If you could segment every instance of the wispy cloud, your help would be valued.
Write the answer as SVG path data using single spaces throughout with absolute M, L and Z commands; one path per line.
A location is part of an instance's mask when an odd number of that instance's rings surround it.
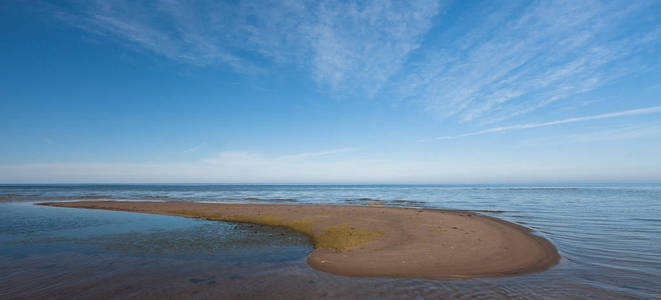
M 609 142 L 627 140 L 646 139 L 657 138 L 661 137 L 661 124 L 657 122 L 634 125 L 630 125 L 619 127 L 593 131 L 570 134 L 563 134 L 560 136 L 543 136 L 522 141 L 512 145 L 511 148 L 515 149 L 528 148 L 549 148 L 549 146 L 560 146 L 575 145 L 580 143 Z
M 274 159 L 263 153 L 223 152 L 211 159 L 196 162 L 176 163 L 45 163 L 0 165 L 0 183 L 93 183 L 98 182 L 133 183 L 137 182 L 180 183 L 194 182 L 227 183 L 405 183 L 453 183 L 557 181 L 583 181 L 587 178 L 595 181 L 634 180 L 661 180 L 661 169 L 656 167 L 660 161 L 658 156 L 652 157 L 652 161 L 646 161 L 644 167 L 639 163 L 630 161 L 622 165 L 610 166 L 600 160 L 571 162 L 571 164 L 551 164 L 543 161 L 537 162 L 519 159 L 515 161 L 501 160 L 483 163 L 473 157 L 462 161 L 452 158 L 441 160 L 411 160 L 401 161 L 346 158 L 329 160 L 311 159 Z
M 190 148 L 184 150 L 183 152 L 186 153 L 195 152 L 197 151 L 205 145 L 205 143 L 201 143 L 201 144 L 196 145 Z
M 487 134 L 492 133 L 526 129 L 559 125 L 564 124 L 611 118 L 638 115 L 657 113 L 661 113 L 661 106 L 655 106 L 646 108 L 623 111 L 582 117 L 571 118 L 547 122 L 523 124 L 508 126 L 491 128 L 475 132 L 463 134 L 455 136 L 445 136 L 437 137 L 438 140 L 449 139 Z
M 311 33 L 317 37 L 313 39 L 313 65 L 317 78 L 337 89 L 343 85 L 348 85 L 352 88 L 362 87 L 370 97 L 377 93 L 388 79 L 401 68 L 408 58 L 409 54 L 420 46 L 423 35 L 431 28 L 432 20 L 441 5 L 435 1 L 410 1 L 406 2 L 388 1 L 368 1 L 361 4 L 348 2 L 328 3 L 322 4 L 319 9 L 319 21 L 313 27 Z
M 359 148 L 339 148 L 341 149 L 336 149 L 324 151 L 316 152 L 310 152 L 288 155 L 278 157 L 278 159 L 286 160 L 290 160 L 312 158 L 327 156 L 336 154 L 347 153 L 355 152 L 359 150 Z
M 640 56 L 659 48 L 661 31 L 658 27 L 658 4 L 653 1 L 543 1 L 496 3 L 492 1 L 472 2 L 453 6 L 437 0 L 397 1 L 239 1 L 235 2 L 163 0 L 154 2 L 93 0 L 54 6 L 53 13 L 73 26 L 114 39 L 131 47 L 152 52 L 180 62 L 202 66 L 221 66 L 245 73 L 275 72 L 285 65 L 300 68 L 321 86 L 339 94 L 359 95 L 386 101 L 417 103 L 435 115 L 462 123 L 492 124 L 541 109 L 552 103 L 569 99 L 602 87 L 632 73 L 661 63 L 658 59 L 641 61 Z
M 209 159 L 203 161 L 214 164 L 223 163 L 231 163 L 239 161 L 266 162 L 285 162 L 290 163 L 293 161 L 303 161 L 314 158 L 317 159 L 323 157 L 332 156 L 336 154 L 350 153 L 360 150 L 359 148 L 337 148 L 339 149 L 334 149 L 316 152 L 310 152 L 290 154 L 275 156 L 266 156 L 259 154 L 247 152 L 231 151 L 220 152 L 216 157 Z
M 567 99 L 594 90 L 636 70 L 645 69 L 645 65 L 635 58 L 659 45 L 660 32 L 649 9 L 651 2 L 591 1 L 537 1 L 527 5 L 509 3 L 504 7 L 499 3 L 481 3 L 467 13 L 466 18 L 478 21 L 465 29 L 450 27 L 440 36 L 442 42 L 432 43 L 420 50 L 393 80 L 393 93 L 404 99 L 420 102 L 430 111 L 443 118 L 453 117 L 459 122 L 494 123 L 536 110 L 562 99 Z
M 406 61 L 409 54 L 420 46 L 423 35 L 432 27 L 432 19 L 439 11 L 440 3 L 434 0 L 398 1 L 363 1 L 359 2 L 329 1 L 239 1 L 235 3 L 208 1 L 193 2 L 173 0 L 164 0 L 151 3 L 136 1 L 96 1 L 75 2 L 67 7 L 55 7 L 54 11 L 63 20 L 82 29 L 114 38 L 130 46 L 148 50 L 174 60 L 202 66 L 215 65 L 228 66 L 240 72 L 251 73 L 264 71 L 264 63 L 299 65 L 308 70 L 309 74 L 322 85 L 337 91 L 359 91 L 372 97 L 381 87 Z M 252 59 L 244 58 L 247 52 Z
M 149 3 L 138 1 L 127 1 L 123 0 L 111 1 L 94 0 L 81 2 L 71 2 L 66 5 L 55 5 L 50 8 L 53 14 L 66 23 L 92 33 L 108 37 L 133 48 L 150 51 L 167 58 L 185 63 L 201 66 L 216 65 L 224 65 L 244 73 L 261 72 L 261 68 L 233 53 L 223 40 L 224 33 L 218 31 L 219 27 L 208 26 L 216 18 L 223 19 L 223 15 L 228 15 L 227 7 L 220 3 L 208 2 L 198 6 L 187 6 L 178 1 L 158 1 Z

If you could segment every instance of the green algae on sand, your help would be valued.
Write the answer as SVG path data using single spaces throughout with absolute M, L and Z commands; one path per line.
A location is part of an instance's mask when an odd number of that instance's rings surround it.
M 331 226 L 326 229 L 323 234 L 316 238 L 316 247 L 331 249 L 337 252 L 341 252 L 353 247 L 379 239 L 384 234 L 381 232 L 357 229 L 347 224 L 343 224 L 341 225 Z
M 343 224 L 329 227 L 324 230 L 322 234 L 317 234 L 311 229 L 315 222 L 310 219 L 304 219 L 289 221 L 286 218 L 277 216 L 248 216 L 242 215 L 224 216 L 217 214 L 209 214 L 196 211 L 184 210 L 174 210 L 169 212 L 174 214 L 210 220 L 219 220 L 229 222 L 248 223 L 272 226 L 281 226 L 307 235 L 311 237 L 314 243 L 314 248 L 324 248 L 332 250 L 336 252 L 341 252 L 356 246 L 379 239 L 383 234 L 382 232 L 365 230 L 358 229 L 348 224 Z

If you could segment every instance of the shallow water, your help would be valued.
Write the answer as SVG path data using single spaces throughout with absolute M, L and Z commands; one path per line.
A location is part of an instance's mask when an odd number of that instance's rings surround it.
M 47 185 L 43 186 L 0 186 L 0 224 L 0 298 L 58 296 L 139 298 L 188 297 L 224 297 L 349 298 L 497 298 L 541 299 L 557 298 L 600 299 L 659 299 L 661 276 L 661 185 L 593 185 L 547 186 L 468 185 L 460 186 L 391 185 L 335 186 L 331 185 L 273 186 L 251 185 Z M 560 264 L 544 272 L 514 277 L 458 280 L 441 280 L 357 278 L 337 276 L 313 270 L 306 265 L 305 259 L 311 248 L 305 237 L 283 229 L 132 213 L 33 206 L 30 201 L 77 200 L 81 199 L 279 203 L 285 204 L 308 203 L 426 207 L 476 210 L 528 226 L 554 243 L 563 257 Z

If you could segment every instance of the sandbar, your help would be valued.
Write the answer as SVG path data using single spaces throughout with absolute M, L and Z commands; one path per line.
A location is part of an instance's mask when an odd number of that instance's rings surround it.
M 496 218 L 467 211 L 370 206 L 233 204 L 183 202 L 81 201 L 77 202 L 47 202 L 39 205 L 75 208 L 102 209 L 198 218 L 221 221 L 251 223 L 286 227 L 310 236 L 315 247 L 307 259 L 309 265 L 318 270 L 344 276 L 376 277 L 425 278 L 434 279 L 508 276 L 542 271 L 556 264 L 560 257 L 552 243 L 542 237 L 536 235 L 528 228 Z

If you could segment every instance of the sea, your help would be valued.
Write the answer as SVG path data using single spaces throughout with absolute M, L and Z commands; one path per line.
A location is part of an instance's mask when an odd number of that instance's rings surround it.
M 82 185 L 0 185 L 0 299 L 154 299 L 175 298 L 198 299 L 249 299 L 258 298 L 283 299 L 661 299 L 661 184 L 523 184 L 501 185 L 255 185 L 203 184 L 86 184 Z M 187 201 L 194 202 L 359 205 L 471 210 L 526 226 L 553 243 L 562 257 L 558 265 L 541 272 L 510 277 L 465 279 L 367 278 L 339 276 L 311 269 L 305 261 L 313 246 L 306 236 L 282 228 L 125 212 L 36 206 L 40 202 L 82 200 L 157 201 Z

